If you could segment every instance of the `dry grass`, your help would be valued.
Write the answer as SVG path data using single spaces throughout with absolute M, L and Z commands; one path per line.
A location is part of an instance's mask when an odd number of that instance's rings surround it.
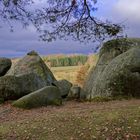
M 81 67 L 82 66 L 69 66 L 65 67 L 54 67 L 50 68 L 57 80 L 65 79 L 73 83 L 74 84 L 78 84 L 76 80 L 77 74 Z
M 76 80 L 76 81 L 80 87 L 83 87 L 84 83 L 89 72 L 89 70 L 90 66 L 88 65 L 84 65 L 84 67 L 83 65 L 77 73 Z
M 57 80 L 65 79 L 73 83 L 74 84 L 82 86 L 86 77 L 88 74 L 91 68 L 96 65 L 96 64 L 98 60 L 98 55 L 90 55 L 87 62 L 84 66 L 74 66 L 58 67 L 52 67 L 50 68 Z

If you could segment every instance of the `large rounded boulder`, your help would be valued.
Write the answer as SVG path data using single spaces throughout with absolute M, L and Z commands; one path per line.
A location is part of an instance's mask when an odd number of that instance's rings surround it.
M 6 75 L 0 78 L 0 97 L 5 99 L 3 100 L 6 100 L 17 99 L 36 90 L 37 90 L 46 86 L 49 86 L 56 80 L 52 73 L 46 65 L 41 58 L 36 52 L 32 51 L 33 52 L 29 52 L 25 57 L 20 59 L 18 62 L 14 63 L 9 71 L 8 71 Z
M 118 56 L 110 62 L 110 63 L 105 69 L 95 88 L 94 87 L 92 91 L 94 94 L 94 96 L 125 96 L 140 97 L 140 49 L 132 48 L 134 49 L 131 49 L 121 55 Z
M 100 56 L 97 64 L 94 70 L 91 71 L 93 72 L 89 74 L 87 78 L 84 86 L 85 96 L 88 99 L 92 99 L 97 96 L 140 96 L 140 94 L 138 91 L 140 86 L 138 83 L 140 76 L 138 70 L 140 67 L 140 51 L 139 53 L 140 46 L 140 42 L 139 40 L 127 39 L 119 39 L 115 40 L 109 41 L 108 42 L 104 44 L 104 45 L 100 52 Z M 131 83 L 135 83 L 134 85 Z M 131 86 L 129 85 L 133 85 L 133 87 Z
M 62 100 L 61 95 L 59 88 L 58 88 L 54 86 L 49 86 L 45 87 L 36 91 L 25 96 L 24 96 L 18 100 L 13 103 L 13 106 L 21 108 L 29 109 L 34 108 L 45 106 L 52 105 L 60 105 L 62 104 Z
M 10 68 L 12 64 L 11 60 L 7 58 L 0 58 L 0 76 L 4 76 Z

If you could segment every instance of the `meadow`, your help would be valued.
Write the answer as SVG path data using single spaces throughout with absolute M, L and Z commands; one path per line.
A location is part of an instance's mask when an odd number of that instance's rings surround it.
M 69 81 L 74 84 L 78 84 L 76 80 L 79 69 L 80 71 L 81 66 L 67 66 L 63 67 L 52 67 L 50 68 L 57 80 L 65 79 Z
M 87 61 L 84 61 L 84 64 L 82 64 L 78 65 L 78 61 L 76 66 L 68 66 L 50 67 L 50 68 L 57 80 L 65 79 L 69 81 L 75 85 L 79 85 L 86 77 L 86 76 L 89 72 L 92 67 L 95 66 L 98 60 L 98 55 L 94 55 L 96 54 L 87 56 L 88 57 Z M 63 55 L 61 55 L 61 57 L 62 57 L 66 59 L 68 57 L 73 58 L 73 56 L 67 56 L 67 57 Z M 53 57 L 56 59 L 60 58 L 60 56 L 56 56 Z M 80 58 L 79 63 L 82 63 L 83 60 L 81 59 Z M 52 56 L 49 56 L 48 59 L 52 59 Z M 76 58 L 77 58 L 75 54 L 74 56 Z M 80 76 L 80 79 L 77 78 Z M 46 64 L 48 65 L 47 61 Z M 84 57 L 86 57 L 85 55 Z M 79 75 L 80 74 L 82 75 Z

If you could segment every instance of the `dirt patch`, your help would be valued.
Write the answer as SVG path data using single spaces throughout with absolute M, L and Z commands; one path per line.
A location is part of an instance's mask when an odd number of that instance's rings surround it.
M 15 139 L 23 140 L 21 139 L 42 140 L 47 140 L 45 139 L 52 140 L 83 140 L 104 139 L 108 138 L 108 140 L 118 139 L 122 139 L 127 140 L 127 136 L 130 140 L 135 138 L 136 140 L 140 140 L 140 100 L 125 100 L 121 101 L 113 101 L 100 103 L 88 102 L 84 102 L 70 101 L 66 102 L 61 106 L 58 107 L 54 106 L 42 107 L 37 109 L 27 110 L 19 109 L 12 107 L 10 103 L 6 103 L 0 106 L 0 139 L 13 140 L 11 139 L 17 140 Z

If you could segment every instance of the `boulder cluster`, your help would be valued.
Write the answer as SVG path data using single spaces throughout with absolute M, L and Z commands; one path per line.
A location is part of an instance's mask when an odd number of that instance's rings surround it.
M 6 58 L 0 58 L 0 101 L 13 100 L 14 100 L 13 105 L 17 107 L 26 108 L 31 108 L 49 105 L 51 104 L 54 105 L 61 105 L 62 103 L 62 98 L 66 98 L 68 96 L 70 88 L 72 87 L 72 84 L 66 80 L 62 80 L 58 81 L 55 78 L 53 74 L 41 58 L 35 51 L 30 51 L 26 56 L 22 58 L 17 62 L 12 64 L 11 60 Z
M 13 104 L 15 107 L 26 108 L 30 109 L 31 108 L 44 106 L 51 105 L 61 105 L 64 98 L 69 99 L 82 99 L 91 100 L 97 97 L 115 97 L 119 96 L 124 97 L 140 97 L 140 40 L 132 39 L 117 39 L 106 42 L 100 50 L 99 59 L 95 68 L 91 69 L 89 74 L 82 89 L 77 86 L 73 86 L 69 81 L 65 80 L 61 80 L 57 81 L 52 73 L 38 54 L 34 51 L 29 52 L 26 56 L 22 58 L 18 61 L 16 63 L 12 64 L 11 60 L 6 58 L 0 58 L 0 103 L 9 100 L 14 100 Z

